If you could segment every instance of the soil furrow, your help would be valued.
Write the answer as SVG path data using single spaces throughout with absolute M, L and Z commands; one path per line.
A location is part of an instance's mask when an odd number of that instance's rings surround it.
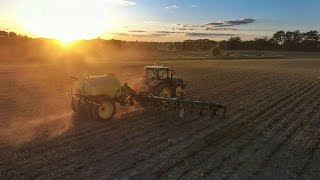
M 314 153 L 317 148 L 319 144 L 319 135 L 320 131 L 318 131 L 319 128 L 318 121 L 320 114 L 320 105 L 319 100 L 316 105 L 308 110 L 309 112 L 304 118 L 306 122 L 299 127 L 300 133 L 296 132 L 294 138 L 286 142 L 273 156 L 267 163 L 264 168 L 259 171 L 257 176 L 270 176 L 270 172 L 275 172 L 280 175 L 279 171 L 284 177 L 286 176 L 290 178 L 296 178 L 300 176 L 305 171 L 314 155 Z
M 237 174 L 243 176 L 245 172 L 245 174 L 250 176 L 252 175 L 256 175 L 258 170 L 263 167 L 265 162 L 269 159 L 270 159 L 272 155 L 284 145 L 285 141 L 286 140 L 292 137 L 292 136 L 299 127 L 303 122 L 304 118 L 301 118 L 296 121 L 298 122 L 293 123 L 290 127 L 286 128 L 284 132 L 279 132 L 280 134 L 281 135 L 277 136 L 275 132 L 275 137 L 278 137 L 276 140 L 267 142 L 267 145 L 264 146 L 264 148 L 260 148 L 257 152 L 255 156 L 259 156 L 259 157 L 258 161 L 254 161 L 254 162 L 251 160 L 243 162 L 241 167 L 239 169 L 235 174 L 235 177 L 237 177 Z M 247 168 L 243 167 L 246 166 L 251 163 L 256 165 L 255 166 L 255 167 L 250 169 L 250 171 L 249 172 Z M 309 112 L 308 111 L 304 111 L 302 115 L 298 117 L 301 117 Z M 247 171 L 243 171 L 243 169 L 246 169 Z M 317 104 L 312 104 L 315 105 Z
M 45 65 L 8 67 L 13 74 L 9 78 L 7 73 L 0 74 L 1 89 L 0 121 L 0 179 L 180 179 L 231 179 L 235 178 L 240 179 L 319 179 L 320 149 L 320 106 L 319 101 L 320 89 L 319 63 L 315 60 L 291 60 L 284 60 L 181 61 L 173 62 L 162 62 L 169 66 L 172 66 L 187 83 L 187 98 L 216 102 L 227 106 L 227 119 L 203 117 L 186 112 L 186 117 L 182 119 L 172 111 L 160 111 L 151 108 L 147 110 L 137 106 L 129 109 L 120 108 L 113 120 L 103 123 L 89 121 L 85 118 L 71 117 L 66 110 L 70 109 L 65 92 L 69 90 L 72 82 L 66 79 L 69 74 L 81 74 L 83 67 L 75 68 L 66 68 L 67 72 L 60 70 L 59 66 Z M 90 74 L 113 73 L 119 76 L 120 80 L 131 85 L 140 77 L 139 69 L 148 62 L 136 62 L 132 63 L 99 63 L 88 65 L 87 69 Z
M 263 94 L 265 93 L 261 93 L 261 95 Z M 203 133 L 202 131 L 201 133 Z M 240 111 L 240 110 L 239 109 L 239 111 Z M 208 128 L 209 128 L 209 127 L 208 126 Z
M 94 135 L 99 133 L 103 133 L 104 132 L 108 130 L 106 130 L 104 131 L 98 131 L 95 133 L 91 135 Z M 78 140 L 80 139 L 73 139 L 69 141 L 69 142 L 73 141 Z M 59 146 L 56 145 L 51 147 L 55 147 L 55 149 Z M 62 144 L 59 145 L 62 146 L 66 144 L 67 143 L 64 143 Z M 85 136 L 89 136 L 91 134 L 88 134 Z M 238 97 L 243 97 L 241 96 L 240 96 Z M 54 144 L 52 143 L 51 143 L 49 144 Z M 110 134 L 112 134 L 111 132 Z M 229 98 L 230 98 L 230 97 L 229 96 Z M 83 137 L 84 137 L 84 136 L 83 135 Z M 61 143 L 61 142 L 60 141 L 60 143 Z M 27 157 L 26 156 L 26 158 L 27 158 Z
M 221 132 L 222 130 L 220 128 L 220 126 L 218 131 L 214 131 L 214 133 L 218 133 L 220 129 Z M 204 137 L 206 137 L 210 135 L 210 134 L 206 136 Z M 218 129 L 216 128 L 215 128 L 216 130 Z M 183 150 L 182 152 L 184 152 Z
M 284 114 L 283 118 L 279 118 L 281 120 L 274 124 L 270 124 L 269 126 L 265 127 L 259 127 L 259 129 L 264 129 L 259 134 L 255 134 L 251 135 L 248 137 L 242 137 L 243 141 L 248 140 L 248 144 L 247 144 L 243 146 L 245 149 L 238 150 L 238 154 L 229 160 L 231 164 L 227 164 L 223 166 L 228 169 L 229 174 L 230 173 L 237 170 L 238 166 L 236 165 L 241 165 L 245 163 L 246 159 L 250 159 L 255 152 L 264 147 L 264 144 L 266 144 L 277 139 L 278 136 L 271 136 L 271 134 L 275 134 L 280 133 L 280 135 L 282 131 L 286 131 L 287 127 L 292 122 L 286 117 L 295 117 L 295 115 L 299 115 L 299 114 L 303 109 L 304 111 L 304 105 L 308 105 L 307 104 L 308 101 L 313 101 L 315 100 L 309 97 L 308 100 L 301 102 L 303 103 L 299 104 L 299 108 L 295 109 L 294 111 L 289 114 Z M 288 109 L 292 110 L 292 106 L 286 109 Z M 314 99 L 315 95 L 311 94 Z M 228 171 L 224 170 L 220 168 L 222 172 L 223 171 Z M 279 119 L 278 117 L 272 117 L 278 119 Z M 234 163 L 237 162 L 239 163 Z
M 213 147 L 211 147 L 215 149 L 206 150 L 208 151 L 203 153 L 207 156 L 205 156 L 201 158 L 200 157 L 196 158 L 198 163 L 198 165 L 194 162 L 190 163 L 192 164 L 196 164 L 195 167 L 191 167 L 187 168 L 186 169 L 182 174 L 186 173 L 193 168 L 194 168 L 201 165 L 202 163 L 206 162 L 206 161 L 210 156 L 209 154 L 212 152 L 216 152 L 216 149 Z M 239 135 L 240 133 L 242 134 L 246 134 L 251 131 L 255 130 L 254 126 L 251 125 L 253 124 L 248 124 L 248 127 L 244 128 L 246 129 L 241 129 L 241 130 L 234 133 L 232 133 L 231 137 L 238 137 L 239 138 L 244 136 Z M 220 158 L 216 160 L 213 161 L 216 162 L 217 165 L 219 161 L 221 165 L 224 161 L 228 160 L 228 156 L 222 151 L 219 153 L 223 153 L 223 156 L 220 156 Z M 240 151 L 241 150 L 236 150 L 236 147 L 234 147 L 234 141 L 238 140 L 237 139 L 237 138 L 236 139 L 232 139 L 230 143 L 226 139 L 226 145 L 229 145 L 233 148 L 230 148 L 236 152 Z M 207 175 L 210 173 L 210 170 L 208 170 L 209 172 L 203 172 L 198 174 L 198 175 L 203 174 L 203 176 Z M 219 147 L 223 147 L 224 148 L 229 147 L 227 146 L 219 145 Z M 273 123 L 269 121 L 267 122 L 263 122 L 263 120 L 260 120 L 264 123 Z M 262 117 L 267 118 L 266 114 L 260 117 Z M 269 111 L 268 114 L 271 114 L 272 112 L 273 111 Z M 212 156 L 216 154 L 212 153 Z M 187 164 L 191 164 L 189 163 L 184 163 Z M 273 109 L 274 111 L 277 109 Z M 240 148 L 242 147 L 241 145 Z M 210 164 L 209 161 L 208 163 Z M 252 123 L 251 121 L 250 123 Z M 255 137 L 254 135 L 253 137 Z M 245 137 L 244 139 L 246 139 Z M 242 142 L 241 140 L 240 142 Z

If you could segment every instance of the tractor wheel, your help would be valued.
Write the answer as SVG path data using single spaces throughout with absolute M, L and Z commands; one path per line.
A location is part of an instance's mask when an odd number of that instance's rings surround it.
M 170 87 L 165 84 L 161 84 L 155 88 L 154 94 L 155 96 L 164 97 L 172 97 L 172 92 L 170 88 Z
M 86 104 L 81 104 L 80 100 L 76 99 L 77 98 L 72 97 L 71 102 L 71 107 L 73 111 L 76 118 L 77 119 L 83 119 L 88 117 L 87 109 L 86 108 Z
M 109 99 L 105 99 L 100 102 L 99 101 L 99 105 L 96 105 L 92 106 L 92 115 L 95 120 L 106 121 L 112 119 L 113 115 L 114 115 L 116 110 L 116 106 L 114 101 Z
M 175 95 L 178 97 L 182 97 L 184 95 L 184 91 L 182 87 L 180 86 L 178 86 L 175 90 Z
M 95 118 L 93 113 L 93 109 L 94 109 L 96 105 L 91 103 L 87 103 L 85 106 L 85 111 L 88 118 L 93 119 Z

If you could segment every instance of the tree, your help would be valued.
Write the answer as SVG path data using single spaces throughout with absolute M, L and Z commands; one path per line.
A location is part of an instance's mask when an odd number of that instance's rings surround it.
M 218 43 L 220 49 L 222 50 L 226 50 L 227 45 L 227 41 L 225 40 L 221 41 Z
M 320 44 L 319 39 L 320 41 L 320 35 L 318 31 L 308 31 L 310 32 L 303 33 L 303 41 L 302 43 L 304 48 L 307 50 L 315 51 L 316 50 L 319 48 Z
M 234 49 L 232 50 L 242 49 L 242 42 L 240 37 L 231 37 L 228 41 L 227 46 L 226 44 L 226 49 L 229 50 Z
M 255 50 L 264 50 L 269 48 L 269 44 L 268 37 L 264 37 L 262 38 L 255 38 L 254 41 L 254 46 Z
M 285 32 L 283 31 L 279 31 L 275 33 L 272 38 L 272 41 L 276 43 L 281 46 L 285 41 Z
M 214 56 L 218 56 L 221 55 L 221 51 L 219 45 L 220 44 L 217 45 L 212 48 L 211 47 L 211 51 L 210 49 L 212 55 Z

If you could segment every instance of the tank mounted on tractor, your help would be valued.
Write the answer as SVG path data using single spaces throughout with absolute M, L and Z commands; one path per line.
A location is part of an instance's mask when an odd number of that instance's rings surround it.
M 198 111 L 200 115 L 207 114 L 213 116 L 221 114 L 225 117 L 226 107 L 222 105 L 210 102 L 195 101 L 183 98 L 182 93 L 186 85 L 184 84 L 183 80 L 172 77 L 172 69 L 166 67 L 152 66 L 146 66 L 147 75 L 143 79 L 147 89 L 143 91 L 137 92 L 127 85 L 126 82 L 122 87 L 120 81 L 116 76 L 111 74 L 102 76 L 92 76 L 80 78 L 72 77 L 75 81 L 70 94 L 71 98 L 71 106 L 74 112 L 79 113 L 86 113 L 91 119 L 100 120 L 108 120 L 112 118 L 116 111 L 116 102 L 122 106 L 131 106 L 138 102 L 144 108 L 156 107 L 162 110 L 175 110 L 179 112 L 179 116 L 184 117 L 187 112 L 193 113 Z

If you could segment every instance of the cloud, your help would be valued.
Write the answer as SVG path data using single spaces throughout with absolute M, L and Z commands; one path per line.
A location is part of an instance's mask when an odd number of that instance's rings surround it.
M 193 32 L 189 32 L 171 31 L 162 30 L 158 31 L 155 31 L 151 32 L 145 31 L 138 34 L 134 33 L 109 33 L 120 37 L 133 38 L 138 38 L 136 39 L 143 38 L 168 38 L 172 36 L 183 36 L 191 38 L 193 37 L 197 38 L 224 37 L 228 37 L 237 36 L 237 34 L 229 33 L 211 33 Z
M 175 5 L 172 5 L 164 7 L 169 10 L 172 10 L 180 8 L 179 7 Z
M 109 33 L 111 34 L 121 36 L 127 36 L 131 34 L 126 33 Z
M 173 34 L 178 32 L 170 31 L 156 31 L 156 33 L 167 34 Z
M 196 5 L 191 5 L 191 8 L 196 8 L 198 6 Z
M 177 23 L 179 24 L 174 24 L 174 26 L 185 27 L 189 27 L 189 25 L 185 24 L 181 24 Z
M 147 31 L 139 30 L 131 30 L 128 32 L 138 33 L 142 33 Z
M 175 32 L 165 31 L 157 31 L 154 33 L 139 34 L 125 33 L 109 33 L 111 34 L 119 36 L 133 37 L 140 38 L 155 37 L 164 37 L 169 35 L 170 34 L 174 33 Z
M 206 27 L 205 30 L 210 31 L 210 30 L 215 31 L 236 31 L 239 29 L 231 28 L 220 28 Z
M 141 34 L 138 35 L 136 34 L 130 36 L 137 37 L 163 37 L 168 35 L 169 34 L 159 33 L 152 33 L 150 34 Z
M 234 31 L 239 30 L 234 28 L 228 27 L 230 28 L 226 27 L 218 27 L 210 25 L 191 25 L 183 24 L 177 23 L 179 24 L 174 24 L 175 27 L 171 28 L 174 32 L 175 30 L 182 31 L 188 31 L 186 30 L 192 31 L 199 30 L 199 31 L 203 30 L 210 31 Z
M 192 24 L 186 24 L 180 23 L 172 24 L 170 29 L 173 31 L 197 31 L 202 32 L 203 30 L 210 31 L 237 31 L 238 29 L 232 27 L 235 26 L 246 24 L 254 23 L 257 20 L 246 18 L 245 19 L 235 20 L 229 20 L 225 21 L 213 22 L 205 24 L 200 25 Z
M 233 34 L 219 33 L 202 33 L 188 32 L 190 33 L 185 33 L 186 36 L 193 37 L 210 37 L 225 36 L 234 36 L 237 34 Z
M 143 21 L 143 23 L 148 24 L 160 24 L 160 22 L 154 21 Z
M 136 2 L 129 0 L 103 0 L 106 2 L 112 4 L 118 4 L 122 5 L 127 6 L 135 5 L 136 3 Z
M 257 20 L 246 18 L 245 19 L 235 20 L 230 20 L 219 22 L 213 22 L 205 24 L 206 26 L 221 27 L 235 26 L 239 25 L 250 24 L 255 22 Z
M 194 28 L 198 28 L 199 26 L 190 25 L 184 24 L 175 24 L 173 25 L 177 27 L 173 27 L 172 30 L 177 30 L 182 31 L 191 30 L 189 31 L 197 30 Z
M 122 0 L 121 4 L 127 6 L 135 5 L 137 3 L 132 1 L 126 0 Z
M 163 34 L 184 34 L 184 32 L 174 31 L 155 31 L 156 33 Z

